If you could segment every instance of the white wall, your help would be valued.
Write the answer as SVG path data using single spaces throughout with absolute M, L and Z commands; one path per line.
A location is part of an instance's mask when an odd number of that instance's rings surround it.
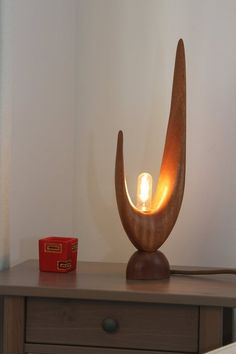
M 12 94 L 11 86 L 12 82 L 11 77 L 11 37 L 10 33 L 11 25 L 9 19 L 11 11 L 10 4 L 4 0 L 0 0 L 0 270 L 7 268 L 9 265 L 9 239 L 10 235 L 9 224 L 9 189 L 10 185 L 11 163 L 11 130 L 12 102 L 11 98 Z
M 76 13 L 74 0 L 12 0 L 12 84 L 12 165 L 10 226 L 11 230 L 10 251 L 11 264 L 30 258 L 35 258 L 38 254 L 38 247 L 37 240 L 46 235 L 71 235 L 74 231 L 74 216 L 73 211 L 75 182 L 74 178 L 75 162 L 75 134 L 74 130 L 76 113 L 76 82 L 75 78 L 76 46 L 75 38 L 76 34 Z
M 186 187 L 183 205 L 179 218 L 170 238 L 162 248 L 172 264 L 227 266 L 236 267 L 236 220 L 235 216 L 236 204 L 236 141 L 235 137 L 236 125 L 235 114 L 236 72 L 235 68 L 236 56 L 236 2 L 232 0 L 207 0 L 203 1 L 183 0 L 176 1 L 160 0 L 98 0 L 77 1 L 77 96 L 78 109 L 77 116 L 77 190 L 76 199 L 77 205 L 76 230 L 80 236 L 80 259 L 104 261 L 126 261 L 134 250 L 123 231 L 117 211 L 114 190 L 114 165 L 117 131 L 123 129 L 125 136 L 125 155 L 128 185 L 134 193 L 138 172 L 148 169 L 157 179 L 169 110 L 172 78 L 176 44 L 179 38 L 183 38 L 185 42 L 187 62 L 187 166 Z

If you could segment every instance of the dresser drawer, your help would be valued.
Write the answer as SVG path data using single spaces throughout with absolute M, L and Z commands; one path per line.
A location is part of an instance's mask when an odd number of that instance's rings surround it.
M 131 348 L 169 351 L 190 352 L 197 352 L 198 343 L 198 307 L 193 306 L 163 305 L 125 302 L 76 300 L 56 299 L 28 298 L 26 312 L 26 342 L 31 343 L 39 343 L 73 345 L 110 347 L 117 348 Z

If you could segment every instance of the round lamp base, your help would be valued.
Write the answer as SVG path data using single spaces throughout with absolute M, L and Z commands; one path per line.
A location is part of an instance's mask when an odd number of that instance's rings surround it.
M 159 251 L 151 252 L 136 251 L 131 257 L 127 265 L 126 272 L 126 278 L 129 280 L 159 280 L 169 278 L 170 274 L 170 268 L 169 263 L 167 259 L 163 253 Z

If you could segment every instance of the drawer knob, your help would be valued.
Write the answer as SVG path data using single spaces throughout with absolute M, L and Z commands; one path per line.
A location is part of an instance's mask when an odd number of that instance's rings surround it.
M 102 321 L 102 327 L 105 332 L 110 333 L 115 333 L 117 331 L 119 326 L 117 321 L 111 318 L 107 318 Z

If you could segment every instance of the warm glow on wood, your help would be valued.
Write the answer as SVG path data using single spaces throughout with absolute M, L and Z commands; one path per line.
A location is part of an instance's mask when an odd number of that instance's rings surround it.
M 164 205 L 167 198 L 168 192 L 168 186 L 165 186 L 163 189 L 162 194 L 158 202 L 156 209 L 157 210 L 159 209 Z
M 164 208 L 172 194 L 175 183 L 175 179 L 173 175 L 172 175 L 167 172 L 162 171 L 162 173 L 159 177 L 159 178 L 156 190 L 153 197 L 152 208 L 154 212 Z

